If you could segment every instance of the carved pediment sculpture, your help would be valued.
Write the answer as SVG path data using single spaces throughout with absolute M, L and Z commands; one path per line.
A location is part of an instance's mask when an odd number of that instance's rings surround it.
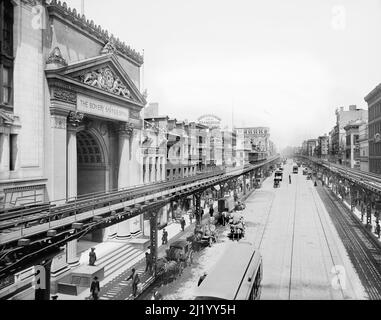
M 132 99 L 131 93 L 127 87 L 123 83 L 111 70 L 110 68 L 106 67 L 94 71 L 90 71 L 84 74 L 80 77 L 80 81 L 90 86 L 95 87 L 126 98 Z

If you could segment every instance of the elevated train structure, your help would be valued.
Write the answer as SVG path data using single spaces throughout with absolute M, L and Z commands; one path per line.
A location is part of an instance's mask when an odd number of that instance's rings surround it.
M 352 212 L 356 205 L 360 206 L 361 210 L 366 216 L 367 224 L 370 224 L 372 211 L 379 212 L 381 211 L 381 179 L 380 175 L 361 171 L 345 167 L 341 165 L 331 163 L 325 160 L 304 156 L 298 156 L 303 161 L 307 160 L 310 163 L 312 168 L 319 177 L 324 183 L 333 187 L 333 191 L 343 199 L 348 198 L 351 205 Z
M 170 202 L 191 195 L 195 196 L 196 210 L 196 219 L 200 222 L 201 196 L 204 191 L 218 184 L 222 190 L 227 184 L 236 184 L 239 177 L 250 177 L 250 183 L 252 183 L 258 171 L 267 171 L 279 160 L 278 155 L 253 165 L 247 165 L 243 168 L 216 171 L 182 179 L 178 181 L 163 182 L 126 188 L 121 190 L 99 194 L 94 194 L 77 198 L 73 201 L 65 203 L 47 203 L 34 206 L 0 210 L 0 281 L 8 276 L 31 266 L 37 265 L 59 252 L 61 247 L 70 241 L 77 239 L 91 231 L 110 226 L 146 212 L 150 212 L 151 234 L 151 252 L 155 263 L 157 255 L 157 210 Z M 242 189 L 246 188 L 245 182 Z
M 319 188 L 318 192 L 326 204 L 328 212 L 330 212 L 332 220 L 343 242 L 368 295 L 369 299 L 376 300 L 381 299 L 381 244 L 372 231 L 372 215 L 380 217 L 381 207 L 381 177 L 375 174 L 364 172 L 334 164 L 314 158 L 308 157 L 302 157 L 302 161 L 308 160 L 318 179 L 331 188 Z M 362 216 L 366 216 L 366 223 L 365 227 L 353 213 L 356 207 L 361 210 Z M 347 202 L 348 206 L 344 203 Z

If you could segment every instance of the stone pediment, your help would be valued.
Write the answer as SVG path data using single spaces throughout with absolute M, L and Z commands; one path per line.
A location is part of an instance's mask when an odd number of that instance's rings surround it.
M 127 100 L 141 106 L 145 106 L 146 102 L 144 97 L 118 61 L 115 55 L 111 53 L 112 54 L 107 54 L 69 64 L 67 66 L 53 70 L 46 70 L 47 75 L 57 75 L 62 79 L 64 77 L 72 82 L 73 80 L 79 84 L 100 91 L 106 92 L 113 95 Z

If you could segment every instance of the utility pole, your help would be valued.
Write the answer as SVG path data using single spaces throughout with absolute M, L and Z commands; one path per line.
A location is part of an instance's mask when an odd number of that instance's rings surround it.
M 84 15 L 85 14 L 84 9 L 84 5 L 85 7 L 84 2 L 84 0 L 81 0 L 81 15 Z

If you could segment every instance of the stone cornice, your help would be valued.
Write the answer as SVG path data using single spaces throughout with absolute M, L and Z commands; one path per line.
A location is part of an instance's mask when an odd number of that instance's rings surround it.
M 129 99 L 124 97 L 118 96 L 95 87 L 92 87 L 70 78 L 63 76 L 55 74 L 46 74 L 48 81 L 50 87 L 56 87 L 68 90 L 93 96 L 93 97 L 112 102 L 125 107 L 127 102 L 129 107 L 131 107 L 135 111 L 139 111 L 145 106 L 140 103 Z
M 96 37 L 104 46 L 110 42 L 112 42 L 117 52 L 131 60 L 140 66 L 144 63 L 144 59 L 142 55 L 123 42 L 120 41 L 118 37 L 116 40 L 113 35 L 109 35 L 107 31 L 101 28 L 101 26 L 95 24 L 93 20 L 89 21 L 83 14 L 82 16 L 76 11 L 75 7 L 73 10 L 67 6 L 66 2 L 61 3 L 61 1 L 54 0 L 47 4 L 47 9 L 50 15 L 57 15 L 62 19 L 69 22 L 83 30 L 90 35 Z
M 381 83 L 369 93 L 364 99 L 368 104 L 369 105 L 371 105 L 378 100 L 380 100 L 381 96 Z

